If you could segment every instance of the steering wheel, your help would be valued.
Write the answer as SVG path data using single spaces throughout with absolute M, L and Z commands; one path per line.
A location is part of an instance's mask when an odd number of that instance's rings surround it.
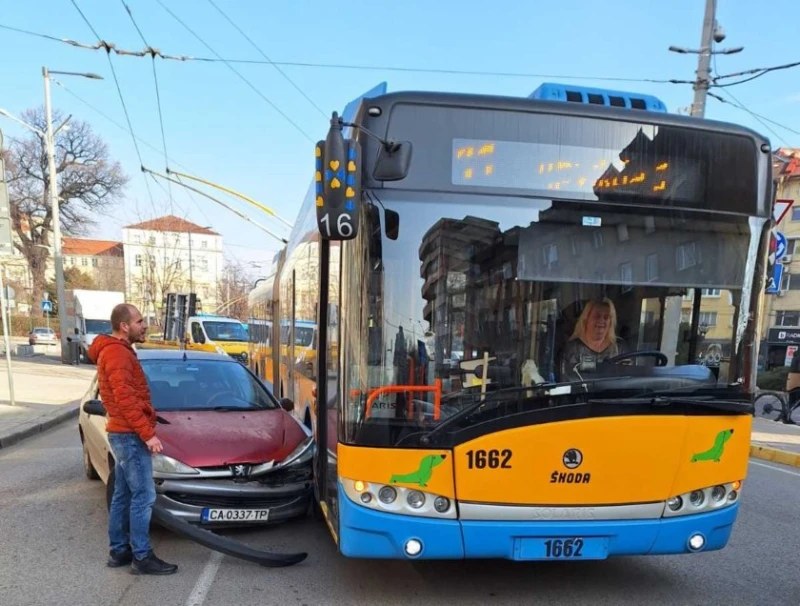
M 668 362 L 668 359 L 666 355 L 659 351 L 632 351 L 609 358 L 603 361 L 604 364 L 619 364 L 622 360 L 633 359 L 641 357 L 652 357 L 656 358 L 656 366 L 666 366 Z
M 239 397 L 231 391 L 223 391 L 217 393 L 209 398 L 207 404 L 209 407 L 213 407 L 213 404 L 215 401 L 223 396 L 227 396 L 231 399 L 244 404 L 250 405 L 250 403 L 243 399 Z

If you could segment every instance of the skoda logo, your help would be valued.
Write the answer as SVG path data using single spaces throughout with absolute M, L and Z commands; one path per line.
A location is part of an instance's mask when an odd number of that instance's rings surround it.
M 570 469 L 574 469 L 578 468 L 581 464 L 583 460 L 583 456 L 580 450 L 576 449 L 569 449 L 564 453 L 563 458 L 563 463 L 566 468 Z

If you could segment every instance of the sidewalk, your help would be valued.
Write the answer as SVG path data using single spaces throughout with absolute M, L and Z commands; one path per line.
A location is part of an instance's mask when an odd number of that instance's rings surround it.
M 10 405 L 7 369 L 5 358 L 0 361 L 0 448 L 7 447 L 25 438 L 40 432 L 77 415 L 79 402 L 90 386 L 95 370 L 94 365 L 72 366 L 64 365 L 54 356 L 40 356 L 25 358 L 14 357 L 11 362 L 13 374 L 16 406 Z
M 783 424 L 757 417 L 753 421 L 753 426 L 751 436 L 751 456 L 761 459 L 796 467 L 800 467 L 800 426 Z

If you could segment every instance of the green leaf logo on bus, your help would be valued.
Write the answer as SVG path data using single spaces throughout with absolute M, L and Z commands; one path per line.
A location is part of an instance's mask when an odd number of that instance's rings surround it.
M 713 446 L 707 450 L 693 455 L 690 462 L 694 463 L 700 461 L 710 461 L 719 462 L 723 453 L 726 442 L 732 437 L 734 430 L 732 429 L 728 429 L 719 432 L 716 436 Z
M 441 464 L 446 459 L 446 455 L 442 454 L 438 455 L 428 455 L 423 457 L 417 470 L 411 473 L 405 474 L 401 474 L 391 475 L 390 484 L 404 483 L 405 484 L 416 484 L 421 487 L 426 487 L 428 482 L 432 478 L 433 468 Z

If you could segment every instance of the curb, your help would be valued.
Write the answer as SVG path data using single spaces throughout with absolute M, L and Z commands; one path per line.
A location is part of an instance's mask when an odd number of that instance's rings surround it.
M 800 453 L 792 452 L 764 446 L 755 445 L 751 444 L 750 451 L 750 456 L 756 458 L 781 464 L 800 468 Z
M 37 418 L 8 434 L 0 436 L 0 449 L 7 448 L 23 440 L 36 435 L 64 422 L 78 416 L 80 401 L 76 401 L 65 406 L 65 409 Z

